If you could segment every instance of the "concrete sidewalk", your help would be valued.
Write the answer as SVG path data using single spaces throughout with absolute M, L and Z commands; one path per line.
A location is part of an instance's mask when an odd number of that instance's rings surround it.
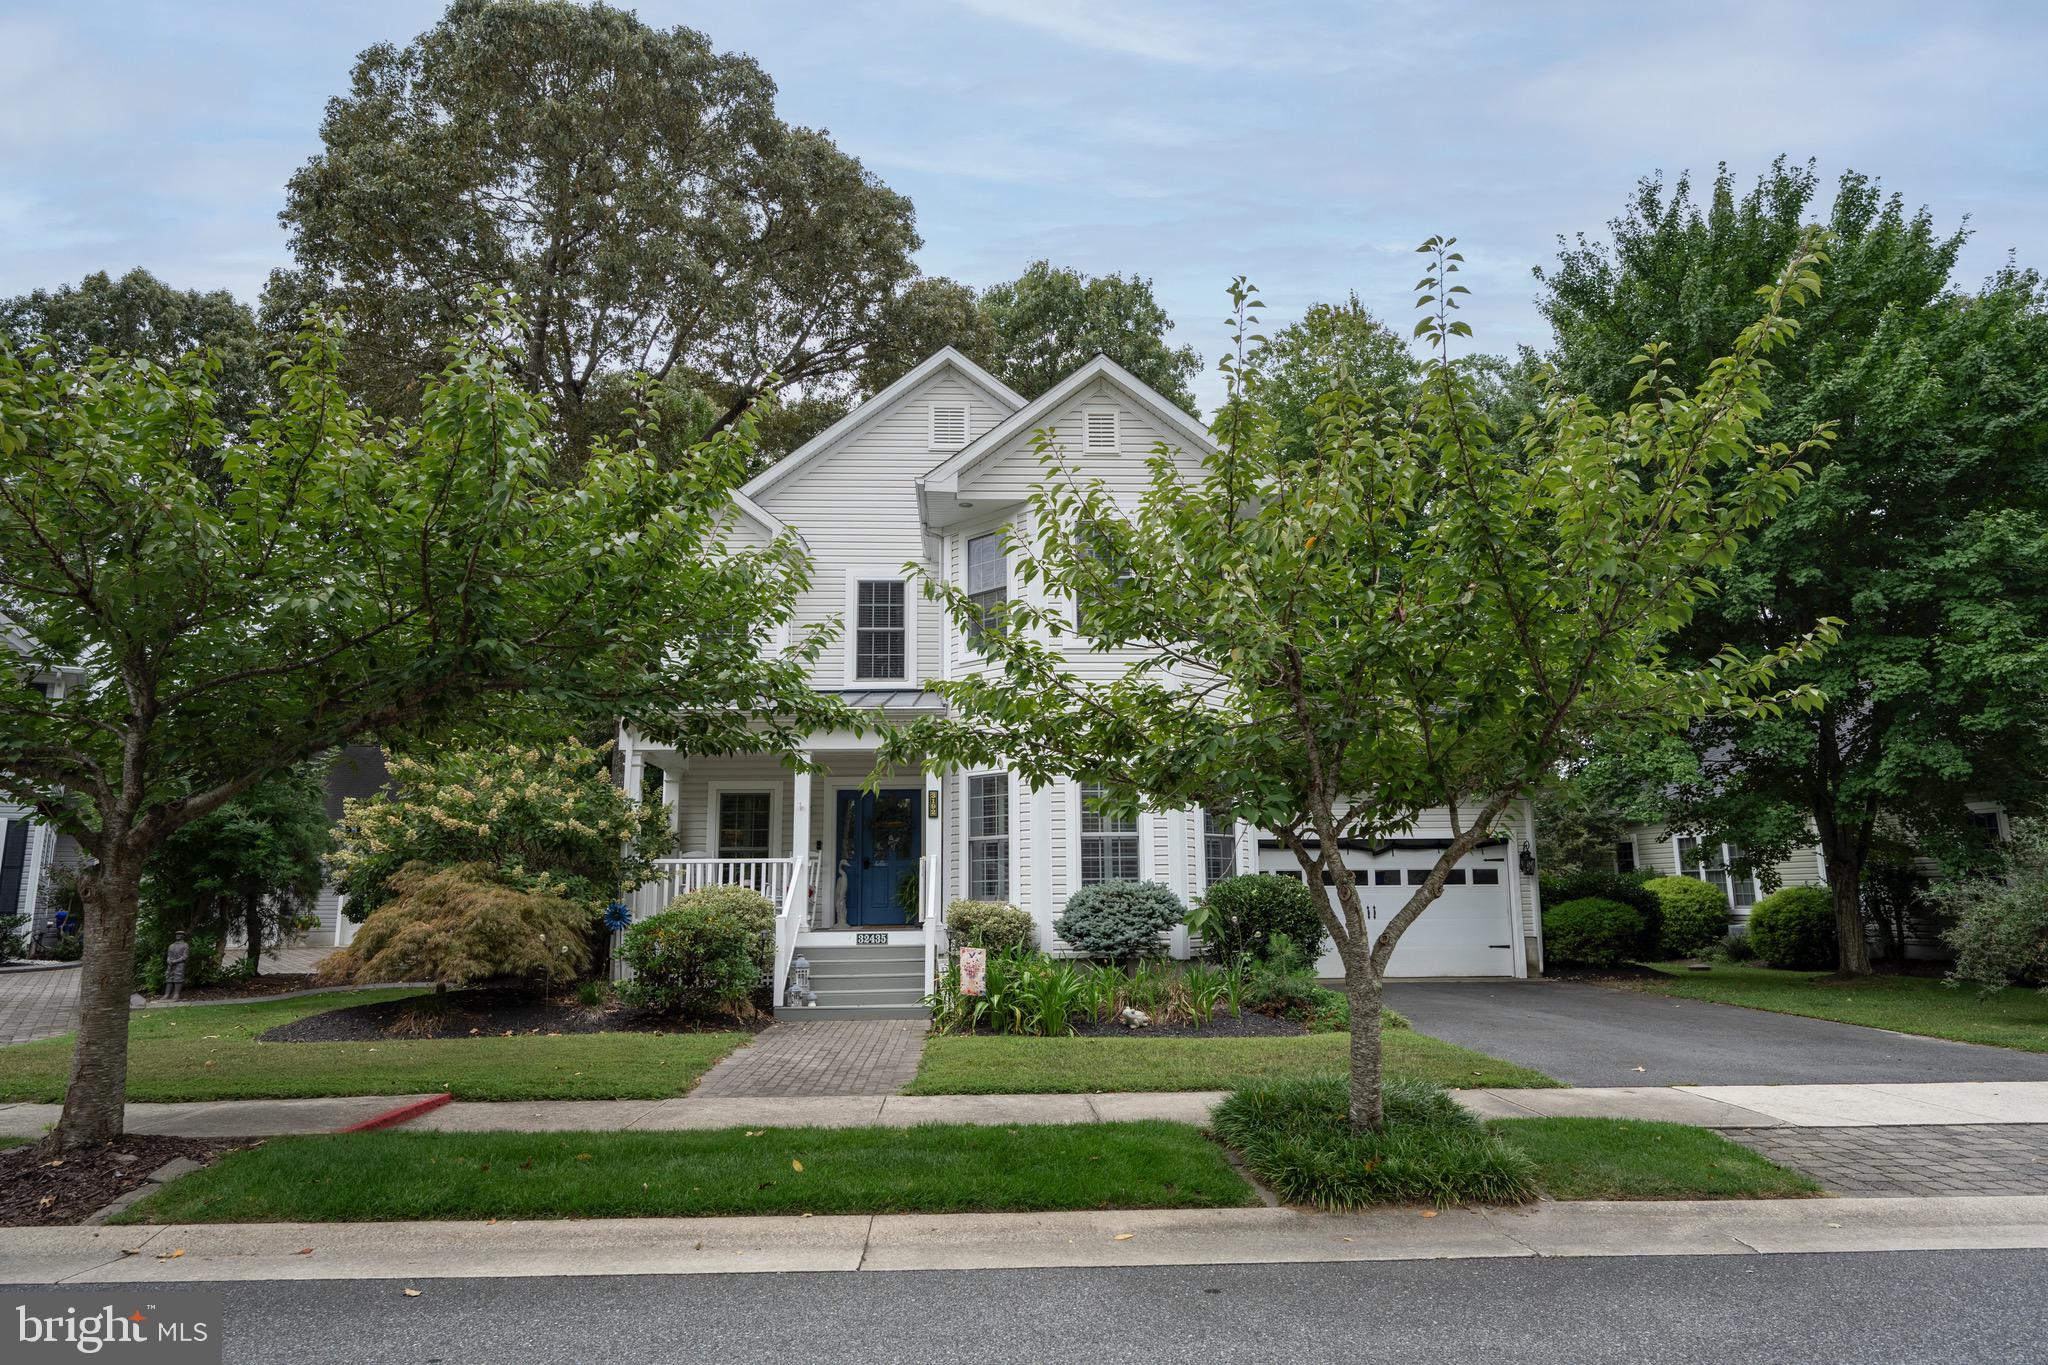
M 1277 1208 L 1185 1211 L 328 1224 L 173 1225 L 161 1227 L 0 1229 L 0 1283 L 27 1285 L 360 1279 L 415 1281 L 449 1278 L 1249 1264 L 1487 1258 L 1731 1255 L 2048 1247 L 2048 1197 L 1542 1203 L 1517 1209 L 1386 1209 L 1344 1216 Z
M 725 1097 L 692 1095 L 671 1099 L 449 1103 L 402 1124 L 402 1128 L 444 1131 L 576 1131 L 713 1129 L 731 1127 L 914 1125 L 919 1123 L 1062 1124 L 1157 1119 L 1202 1124 L 1225 1091 L 1141 1093 L 918 1096 Z M 1454 1091 L 1467 1107 L 1484 1118 L 1605 1117 L 1661 1120 L 1717 1129 L 2048 1125 L 2048 1082 L 1972 1082 L 1942 1084 L 1596 1088 Z M 427 1097 L 419 1094 L 321 1099 L 231 1101 L 129 1105 L 129 1131 L 186 1136 L 249 1137 L 333 1132 Z M 0 1135 L 38 1137 L 57 1121 L 59 1105 L 0 1104 Z

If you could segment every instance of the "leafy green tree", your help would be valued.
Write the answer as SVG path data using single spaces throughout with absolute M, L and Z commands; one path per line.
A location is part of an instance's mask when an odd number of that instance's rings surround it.
M 1116 274 L 1093 277 L 1040 260 L 1031 264 L 1018 279 L 990 287 L 980 295 L 979 307 L 995 337 L 988 358 L 990 370 L 1028 399 L 1041 394 L 1101 352 L 1188 412 L 1197 408 L 1189 383 L 1200 370 L 1201 359 L 1191 346 L 1172 347 L 1166 339 L 1174 324 L 1155 298 L 1149 278 Z
M 259 972 L 263 945 L 311 912 L 323 879 L 323 859 L 333 845 L 322 768 L 315 762 L 273 772 L 234 799 L 166 836 L 148 859 L 140 895 L 151 916 L 164 930 L 205 928 L 222 939 L 239 927 L 252 974 Z
M 1308 458 L 1315 450 L 1314 413 L 1319 400 L 1336 389 L 1351 387 L 1378 395 L 1390 407 L 1403 407 L 1412 396 L 1421 372 L 1405 338 L 1374 316 L 1353 293 L 1341 304 L 1319 303 L 1311 305 L 1300 319 L 1277 331 L 1259 357 L 1261 399 L 1297 458 Z
M 1795 674 L 1827 697 L 1824 707 L 1791 715 L 1706 717 L 1689 735 L 1690 773 L 1670 785 L 1672 825 L 1736 842 L 1759 867 L 1818 835 L 1835 901 L 1841 971 L 1871 970 L 1860 896 L 1865 870 L 1888 828 L 1950 857 L 1969 847 L 1965 798 L 1991 797 L 2028 810 L 2048 791 L 2048 387 L 2048 312 L 2035 274 L 2008 267 L 1971 294 L 1950 284 L 1963 231 L 1940 232 L 1926 209 L 1912 214 L 1865 176 L 1844 174 L 1827 215 L 1832 240 L 1828 290 L 1766 373 L 1759 436 L 1783 440 L 1824 421 L 1838 432 L 1797 501 L 1716 574 L 1719 589 L 1672 644 L 1679 658 L 1700 662 L 1726 642 L 1751 647 L 1833 616 L 1848 621 L 1840 645 Z M 1813 170 L 1780 161 L 1742 196 L 1724 167 L 1705 206 L 1693 204 L 1690 182 L 1644 181 L 1605 245 L 1579 239 L 1542 278 L 1565 378 L 1605 404 L 1621 400 L 1631 382 L 1625 363 L 1637 338 L 1658 338 L 1677 382 L 1699 383 L 1745 323 L 1745 301 L 1799 239 L 1818 187 Z
M 875 394 L 933 354 L 949 345 L 986 367 L 997 365 L 998 340 L 993 320 L 971 287 L 943 277 L 926 277 L 912 281 L 899 292 L 886 313 L 880 336 L 864 355 L 858 385 L 863 396 Z
M 1301 459 L 1261 398 L 1261 361 L 1246 316 L 1257 303 L 1239 283 L 1238 353 L 1226 363 L 1231 396 L 1213 424 L 1219 449 L 1192 473 L 1164 452 L 1152 460 L 1149 487 L 1128 505 L 1042 447 L 1049 474 L 1033 492 L 1005 629 L 984 634 L 989 669 L 936 684 L 955 714 L 921 720 L 884 742 L 885 760 L 921 755 L 1013 766 L 1035 784 L 1069 774 L 1104 785 L 1108 810 L 1202 807 L 1250 821 L 1289 848 L 1309 885 L 1330 887 L 1318 908 L 1344 964 L 1351 1019 L 1351 1125 L 1360 1132 L 1382 1128 L 1381 995 L 1389 960 L 1406 930 L 1436 900 L 1457 860 L 1497 833 L 1513 803 L 1612 728 L 1671 729 L 1718 709 L 1763 711 L 1817 700 L 1807 690 L 1775 690 L 1778 670 L 1822 647 L 1831 627 L 1754 654 L 1731 650 L 1702 667 L 1668 661 L 1662 641 L 1685 624 L 1706 590 L 1701 581 L 1796 492 L 1806 443 L 1757 445 L 1748 427 L 1759 411 L 1767 356 L 1797 331 L 1786 311 L 1819 289 L 1811 252 L 1794 255 L 1728 356 L 1691 392 L 1674 386 L 1653 350 L 1631 401 L 1617 413 L 1555 387 L 1537 417 L 1511 437 L 1491 428 L 1466 370 L 1444 354 L 1469 328 L 1455 317 L 1459 255 L 1432 239 L 1418 331 L 1431 348 L 1414 402 L 1395 412 L 1356 384 L 1318 400 L 1314 454 Z M 1448 809 L 1453 837 L 1396 914 L 1368 923 L 1344 846 L 1403 835 L 1432 808 Z M 1090 645 L 1108 668 L 1070 669 L 1071 601 L 1088 602 Z M 964 627 L 976 605 L 953 585 L 927 580 L 926 589 Z
M 196 476 L 191 453 L 222 442 L 211 371 L 197 353 L 173 368 L 103 358 L 69 369 L 43 351 L 0 345 L 0 590 L 24 649 L 0 651 L 0 792 L 78 839 L 91 860 L 79 874 L 86 934 L 77 1045 L 56 1148 L 106 1139 L 121 1131 L 138 887 L 153 853 L 171 836 L 280 771 L 361 737 L 424 741 L 508 705 L 549 710 L 564 727 L 622 715 L 650 736 L 694 750 L 789 752 L 795 735 L 839 720 L 839 709 L 807 686 L 820 636 L 800 631 L 790 651 L 764 651 L 761 634 L 789 620 L 808 562 L 787 542 L 754 551 L 723 543 L 727 498 L 750 464 L 748 417 L 670 470 L 636 439 L 595 441 L 579 479 L 565 487 L 549 479 L 550 415 L 544 400 L 522 388 L 513 347 L 529 330 L 518 315 L 487 308 L 449 345 L 443 370 L 422 385 L 418 423 L 380 422 L 348 399 L 339 327 L 316 325 L 278 365 L 279 392 L 224 455 L 219 486 Z M 32 684 L 38 671 L 83 665 L 92 683 L 51 700 Z
M 799 389 L 844 381 L 858 368 L 898 289 L 916 273 L 910 257 L 919 245 L 910 206 L 819 132 L 792 126 L 775 115 L 773 81 L 747 56 L 717 53 L 704 35 L 685 28 L 653 29 L 626 10 L 554 0 L 456 0 L 437 24 L 407 45 L 377 44 L 359 56 L 348 92 L 328 103 L 320 152 L 291 178 L 283 211 L 298 269 L 273 280 L 274 307 L 294 319 L 310 303 L 347 305 L 354 381 L 383 412 L 411 414 L 435 339 L 457 325 L 478 285 L 515 290 L 526 313 L 516 353 L 522 382 L 551 400 L 571 463 L 595 434 L 620 429 L 625 389 L 605 379 L 621 370 L 684 379 L 722 404 L 714 427 L 734 421 L 775 378 Z
M 197 350 L 209 350 L 220 367 L 214 383 L 218 419 L 229 433 L 241 433 L 251 412 L 267 392 L 266 343 L 252 311 L 227 291 L 179 290 L 137 267 L 116 279 L 105 272 L 90 273 L 78 285 L 34 292 L 0 302 L 0 333 L 20 351 L 40 338 L 63 364 L 83 365 L 95 349 L 169 365 Z

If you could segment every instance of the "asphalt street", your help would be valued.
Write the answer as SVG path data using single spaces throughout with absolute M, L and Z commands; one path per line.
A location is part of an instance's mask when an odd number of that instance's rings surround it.
M 2037 1362 L 2048 1354 L 2048 1329 L 2037 1307 L 2048 1276 L 2048 1251 L 1947 1251 L 1934 1253 L 1442 1261 L 1116 1269 L 419 1281 L 416 1299 L 397 1281 L 242 1282 L 198 1287 L 226 1295 L 226 1360 L 261 1365 L 385 1362 L 449 1365 L 606 1361 L 610 1365 L 688 1361 L 1031 1362 L 1401 1361 L 1642 1362 Z
M 1550 981 L 1390 983 L 1385 1001 L 1429 1035 L 1527 1065 L 1574 1086 L 1871 1083 L 2048 1080 L 2048 1055 L 1904 1035 L 1846 1024 L 1624 990 Z

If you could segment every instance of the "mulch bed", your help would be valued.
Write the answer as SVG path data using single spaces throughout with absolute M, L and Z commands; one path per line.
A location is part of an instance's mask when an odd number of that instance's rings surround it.
M 212 1000 L 229 1000 L 274 995 L 317 988 L 323 984 L 316 975 L 309 973 L 266 973 L 255 977 L 235 978 L 199 988 L 188 988 L 181 993 L 179 1002 L 196 1002 Z
M 424 1008 L 430 997 L 412 997 L 351 1006 L 305 1016 L 262 1033 L 259 1042 L 381 1042 L 396 1039 L 457 1039 L 470 1037 L 537 1036 L 623 1032 L 676 1033 L 766 1029 L 773 1017 L 763 1014 L 744 1020 L 729 1018 L 704 1021 L 680 1021 L 672 1017 L 649 1014 L 618 1004 L 595 1008 L 508 990 L 463 990 L 445 995 L 442 1018 L 434 1021 Z
M 1300 1021 L 1249 1011 L 1235 1017 L 1224 1010 L 1200 1028 L 1184 1022 L 1170 1022 L 1156 1018 L 1148 1026 L 1134 1029 L 1118 1021 L 1077 1025 L 1074 1032 L 1080 1036 L 1103 1036 L 1234 1037 L 1297 1036 L 1306 1032 Z
M 110 1143 L 70 1152 L 57 1159 L 43 1158 L 34 1142 L 0 1152 L 0 1226 L 52 1226 L 76 1224 L 145 1182 L 148 1175 L 178 1156 L 206 1163 L 224 1152 L 248 1145 L 247 1141 L 166 1136 L 126 1135 Z

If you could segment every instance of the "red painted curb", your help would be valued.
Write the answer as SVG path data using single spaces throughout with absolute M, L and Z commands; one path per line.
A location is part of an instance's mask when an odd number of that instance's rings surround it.
M 339 1133 L 345 1133 L 376 1130 L 401 1124 L 453 1101 L 452 1093 L 444 1092 L 401 1105 L 335 1131 Z

